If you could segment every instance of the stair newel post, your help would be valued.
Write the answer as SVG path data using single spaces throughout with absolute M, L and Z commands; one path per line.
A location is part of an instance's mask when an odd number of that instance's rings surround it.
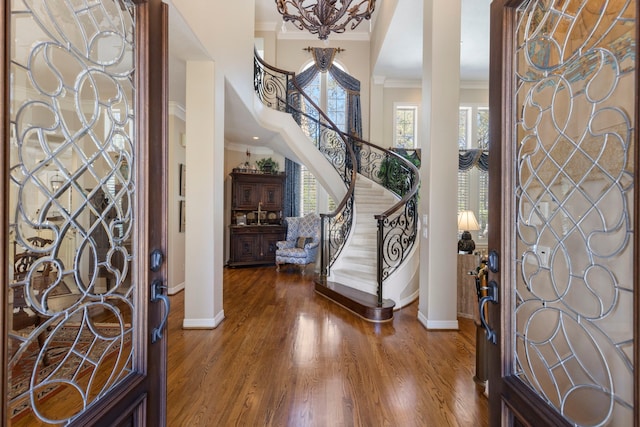
M 383 272 L 384 254 L 383 250 L 384 236 L 384 222 L 385 218 L 382 216 L 376 215 L 377 223 L 377 303 L 380 308 L 383 303 Z
M 320 224 L 320 277 L 323 282 L 325 282 L 328 275 L 328 267 L 326 250 L 327 250 L 326 244 L 327 240 L 325 236 L 325 224 L 326 214 L 320 214 L 321 219 Z

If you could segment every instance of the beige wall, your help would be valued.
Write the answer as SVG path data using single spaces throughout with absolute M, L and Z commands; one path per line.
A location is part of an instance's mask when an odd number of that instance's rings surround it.
M 420 104 L 422 99 L 422 91 L 421 87 L 417 87 L 413 88 L 385 88 L 383 92 L 384 94 L 383 119 L 383 140 L 377 143 L 385 148 L 393 146 L 393 135 L 394 105 L 397 103 L 403 103 Z M 418 133 L 418 146 L 422 146 L 421 141 L 421 135 Z M 420 115 L 422 110 L 420 109 Z
M 483 105 L 488 106 L 488 99 L 489 95 L 488 88 L 461 88 L 460 93 L 460 105 L 470 104 Z
M 255 37 L 262 39 L 263 43 L 264 53 L 264 59 L 267 64 L 276 64 L 276 46 L 277 42 L 276 37 L 276 33 L 272 31 L 256 31 Z

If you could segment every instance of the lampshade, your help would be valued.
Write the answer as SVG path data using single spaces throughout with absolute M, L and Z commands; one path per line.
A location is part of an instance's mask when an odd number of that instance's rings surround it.
M 480 229 L 479 225 L 476 219 L 474 212 L 470 210 L 466 210 L 458 213 L 458 230 L 469 231 L 476 231 Z

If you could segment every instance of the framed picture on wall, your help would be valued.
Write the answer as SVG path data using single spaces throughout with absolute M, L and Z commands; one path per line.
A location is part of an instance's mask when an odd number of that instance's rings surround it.
M 179 201 L 179 232 L 184 232 L 185 230 L 186 221 L 185 202 L 186 201 L 183 200 Z
M 187 196 L 186 195 L 186 165 L 181 163 L 179 169 L 179 195 L 183 197 Z

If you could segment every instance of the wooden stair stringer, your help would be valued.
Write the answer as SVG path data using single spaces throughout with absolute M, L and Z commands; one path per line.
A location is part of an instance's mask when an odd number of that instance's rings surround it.
M 315 292 L 325 297 L 362 318 L 367 321 L 377 323 L 389 321 L 393 319 L 393 314 L 395 303 L 391 300 L 383 300 L 382 306 L 378 306 L 377 301 L 377 296 L 361 291 L 357 289 L 334 282 L 315 279 Z

